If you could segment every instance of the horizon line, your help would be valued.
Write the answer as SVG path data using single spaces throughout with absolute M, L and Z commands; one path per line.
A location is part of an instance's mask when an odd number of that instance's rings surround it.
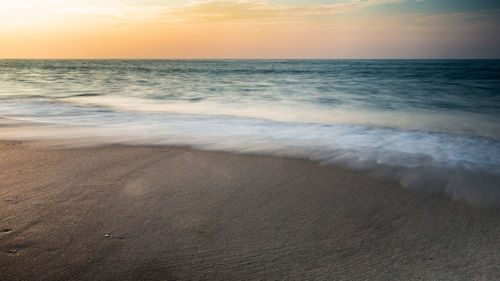
M 202 58 L 204 57 L 196 58 L 170 58 L 166 57 L 152 58 L 128 58 L 124 57 L 122 58 L 106 57 L 84 58 L 54 58 L 28 57 L 6 58 L 1 58 L 0 56 L 0 60 L 499 60 L 500 57 L 487 58 L 475 58 L 467 57 L 459 58 L 461 57 L 453 58 L 306 58 L 308 57 L 300 58 L 207 58 Z

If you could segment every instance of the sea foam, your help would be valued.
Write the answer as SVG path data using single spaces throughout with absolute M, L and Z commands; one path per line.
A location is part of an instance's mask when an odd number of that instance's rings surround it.
M 474 203 L 494 205 L 500 203 L 500 142 L 494 138 L 449 133 L 374 127 L 357 125 L 327 124 L 303 122 L 284 122 L 265 119 L 223 115 L 146 113 L 142 112 L 116 111 L 85 107 L 85 114 L 76 115 L 75 111 L 82 110 L 77 106 L 72 108 L 65 105 L 36 103 L 25 106 L 39 110 L 45 117 L 26 118 L 22 120 L 44 124 L 26 128 L 2 130 L 0 137 L 59 141 L 65 140 L 64 145 L 81 144 L 81 139 L 86 139 L 86 144 L 118 143 L 131 144 L 159 144 L 189 146 L 200 149 L 241 153 L 264 154 L 289 157 L 304 158 L 328 164 L 340 164 L 355 168 L 372 171 L 381 175 L 399 179 L 406 186 L 443 193 Z M 12 118 L 24 116 L 19 103 L 17 106 L 11 105 L 10 110 L 21 114 L 10 114 Z M 7 107 L 2 107 L 3 112 L 8 112 Z

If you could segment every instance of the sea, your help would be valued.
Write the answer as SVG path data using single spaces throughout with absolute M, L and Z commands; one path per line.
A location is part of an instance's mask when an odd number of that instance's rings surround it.
M 0 60 L 0 139 L 63 140 L 66 145 L 97 144 L 105 143 L 188 146 L 198 149 L 310 159 L 321 163 L 365 170 L 378 176 L 400 181 L 404 187 L 434 192 L 468 204 L 500 206 L 500 60 Z

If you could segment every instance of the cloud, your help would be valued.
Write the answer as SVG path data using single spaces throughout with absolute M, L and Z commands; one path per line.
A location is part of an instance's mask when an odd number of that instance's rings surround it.
M 0 11 L 0 22 L 14 23 L 19 25 L 25 22 L 29 24 L 36 22 L 69 22 L 81 19 L 90 22 L 100 22 L 104 21 L 122 23 L 126 21 L 130 23 L 155 20 L 159 23 L 164 22 L 194 22 L 198 23 L 221 22 L 272 22 L 276 23 L 285 22 L 312 22 L 317 21 L 317 17 L 321 16 L 325 17 L 345 13 L 355 12 L 368 7 L 386 4 L 401 3 L 414 0 L 346 0 L 332 4 L 310 4 L 294 5 L 274 4 L 267 0 L 209 0 L 181 1 L 177 4 L 157 4 L 153 5 L 143 4 L 132 4 L 124 0 L 111 3 L 102 1 L 52 0 L 43 1 L 33 0 L 16 1 L 12 0 L 0 0 L 0 4 L 4 7 Z
M 283 5 L 272 4 L 266 1 L 252 0 L 209 0 L 207 1 L 197 1 L 185 6 L 176 8 L 165 13 L 164 15 L 166 19 L 177 20 L 190 20 L 208 22 L 231 21 L 260 20 L 280 19 L 285 20 L 301 20 L 317 15 L 331 15 L 343 13 L 354 12 L 364 8 L 378 5 L 387 4 L 403 3 L 407 0 L 352 0 L 333 4 Z

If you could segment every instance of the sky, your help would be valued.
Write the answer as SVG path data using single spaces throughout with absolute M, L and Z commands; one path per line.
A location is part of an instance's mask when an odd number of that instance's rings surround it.
M 268 58 L 331 58 L 335 59 L 370 58 L 500 58 L 500 0 L 247 0 L 42 0 L 0 0 L 0 58 L 116 58 L 149 59 L 234 58 L 239 59 Z

